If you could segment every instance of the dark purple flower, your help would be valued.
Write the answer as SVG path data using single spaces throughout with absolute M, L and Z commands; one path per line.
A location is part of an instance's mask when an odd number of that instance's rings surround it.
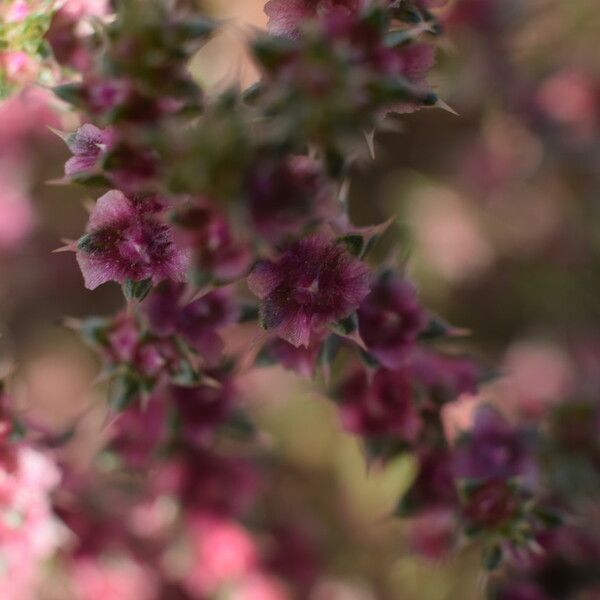
M 368 372 L 361 368 L 344 380 L 339 390 L 341 418 L 345 428 L 351 432 L 370 437 L 389 435 L 400 441 L 407 443 L 414 443 L 422 430 L 423 422 L 414 402 L 411 383 L 404 371 L 390 371 L 386 369 L 379 369 L 370 380 Z
M 368 267 L 350 254 L 344 245 L 320 235 L 316 235 L 294 243 L 274 261 L 265 260 L 258 262 L 248 277 L 248 284 L 252 292 L 261 299 L 261 315 L 264 326 L 296 347 L 303 346 L 308 347 L 313 332 L 318 332 L 351 314 L 369 292 L 370 277 Z
M 216 366 L 222 356 L 223 342 L 216 330 L 237 321 L 240 312 L 231 296 L 230 290 L 222 288 L 213 291 L 189 303 L 184 302 L 182 296 L 185 290 L 185 285 L 169 281 L 158 286 L 144 302 L 144 307 L 151 330 L 156 336 L 167 336 L 178 335 L 203 357 L 208 366 Z
M 70 177 L 95 172 L 100 165 L 104 156 L 114 142 L 114 136 L 111 130 L 107 129 L 101 129 L 91 124 L 84 124 L 73 134 L 66 139 L 67 145 L 74 156 L 65 163 L 65 176 Z
M 418 335 L 427 326 L 427 316 L 418 299 L 415 288 L 410 282 L 398 275 L 389 272 L 383 274 L 374 285 L 369 295 L 365 298 L 358 311 L 360 335 L 370 352 L 385 367 L 391 369 L 397 368 L 404 362 L 409 352 L 414 348 Z
M 166 441 L 167 433 L 167 420 L 166 410 L 162 398 L 154 396 L 144 403 L 138 403 L 119 414 L 113 425 L 113 437 L 111 443 L 111 448 L 120 454 L 132 467 L 137 468 L 147 465 L 162 442 Z
M 515 517 L 523 501 L 521 494 L 518 489 L 508 481 L 500 479 L 492 479 L 479 484 L 475 489 L 468 492 L 463 508 L 463 514 L 469 525 L 477 527 L 496 528 L 506 523 Z
M 158 282 L 166 279 L 183 280 L 186 274 L 189 262 L 187 253 L 175 244 L 172 228 L 161 218 L 167 206 L 165 202 L 157 198 L 129 198 L 119 191 L 113 190 L 100 197 L 90 215 L 85 235 L 79 240 L 77 248 L 77 259 L 85 280 L 85 284 L 88 289 L 94 289 L 100 285 L 109 281 L 123 283 L 127 280 L 138 281 L 148 279 Z
M 297 233 L 310 219 L 315 220 L 334 213 L 333 199 L 334 191 L 332 184 L 327 179 L 318 161 L 307 156 L 293 156 L 283 161 L 261 160 L 250 172 L 247 182 L 247 188 L 250 205 L 250 215 L 256 229 L 265 237 L 275 241 L 288 234 Z
M 323 340 L 322 336 L 317 336 L 317 339 L 312 339 L 307 347 L 301 346 L 297 347 L 280 338 L 273 340 L 269 345 L 269 351 L 284 368 L 291 370 L 305 377 L 313 377 L 315 372 L 322 345 Z
M 213 280 L 221 283 L 235 281 L 247 273 L 251 260 L 249 248 L 235 239 L 228 223 L 224 216 L 219 214 L 205 200 L 199 200 L 197 205 L 191 205 L 177 212 L 176 217 L 177 231 L 182 244 L 190 248 L 193 253 L 193 263 L 198 278 L 203 282 Z
M 468 436 L 461 442 L 456 450 L 454 461 L 454 472 L 457 477 L 481 479 L 486 478 L 509 478 L 519 476 L 524 478 L 530 484 L 535 480 L 536 474 L 535 462 L 524 431 L 512 425 L 498 412 L 490 406 L 482 406 L 477 413 L 474 425 Z
M 230 378 L 217 373 L 210 373 L 214 380 L 214 384 L 205 384 L 192 387 L 170 386 L 170 396 L 176 408 L 180 421 L 181 433 L 188 443 L 195 445 L 201 445 L 212 439 L 215 429 L 224 422 L 231 415 L 234 405 L 236 394 L 235 386 Z
M 414 482 L 403 500 L 407 512 L 411 513 L 424 507 L 451 507 L 455 506 L 458 498 L 455 482 L 453 475 L 452 452 L 447 448 L 439 448 L 421 447 L 415 456 L 418 472 Z
M 466 357 L 445 355 L 430 350 L 416 349 L 408 360 L 408 367 L 415 382 L 421 385 L 430 395 L 433 399 L 445 401 L 452 400 L 462 394 L 476 394 L 481 376 L 480 369 L 474 361 Z

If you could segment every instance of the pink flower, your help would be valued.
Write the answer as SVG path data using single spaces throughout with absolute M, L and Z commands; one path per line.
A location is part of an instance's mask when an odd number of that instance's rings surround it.
M 94 172 L 100 167 L 103 158 L 112 145 L 114 136 L 110 130 L 102 130 L 91 124 L 84 124 L 73 134 L 67 138 L 67 145 L 74 156 L 65 163 L 65 173 L 67 177 L 72 177 L 83 174 Z
M 241 581 L 236 587 L 231 595 L 231 600 L 290 600 L 291 598 L 283 585 L 275 578 L 258 571 L 253 573 Z
M 27 53 L 20 51 L 5 51 L 0 54 L 0 66 L 4 71 L 6 77 L 9 82 L 24 85 L 35 80 L 39 71 L 39 66 L 35 59 Z
M 248 284 L 252 292 L 261 299 L 261 318 L 266 329 L 274 331 L 277 335 L 296 347 L 303 346 L 308 347 L 313 332 L 318 332 L 351 314 L 369 292 L 369 271 L 366 265 L 351 255 L 343 244 L 332 241 L 323 236 L 316 235 L 294 243 L 274 261 L 260 261 L 254 268 L 248 278 Z
M 255 544 L 248 532 L 235 522 L 222 518 L 205 515 L 197 515 L 189 522 L 189 531 L 192 536 L 194 564 L 186 579 L 186 586 L 192 594 L 201 596 L 216 594 L 221 587 L 227 584 L 232 584 L 244 578 L 254 571 L 258 563 L 258 552 Z
M 409 521 L 408 542 L 411 550 L 430 560 L 440 560 L 449 554 L 455 542 L 457 531 L 457 520 L 454 511 L 445 507 L 433 507 L 424 511 Z
M 269 18 L 268 27 L 271 34 L 296 37 L 303 23 L 322 15 L 344 14 L 357 14 L 366 4 L 366 0 L 269 0 L 265 6 L 265 12 Z
M 32 230 L 35 224 L 36 218 L 30 199 L 20 190 L 11 177 L 6 176 L 4 172 L 0 170 L 0 253 L 16 249 L 26 238 Z
M 0 579 L 0 597 L 7 598 L 24 599 L 33 597 L 35 587 L 41 574 L 42 561 L 48 558 L 57 548 L 63 537 L 61 525 L 52 512 L 49 494 L 59 484 L 60 476 L 55 465 L 41 452 L 23 444 L 2 447 L 2 456 L 0 460 L 0 560 L 3 570 Z
M 398 275 L 387 272 L 378 279 L 369 295 L 365 298 L 358 311 L 360 335 L 370 351 L 385 368 L 393 369 L 399 367 L 405 360 L 409 352 L 414 348 L 419 334 L 427 326 L 427 315 L 418 300 L 416 291 L 412 284 Z
M 31 8 L 30 3 L 26 0 L 14 0 L 10 5 L 7 11 L 4 16 L 7 23 L 11 23 L 18 22 L 25 20 L 31 13 Z
M 79 558 L 71 565 L 71 573 L 76 600 L 154 600 L 156 596 L 156 582 L 153 573 L 133 560 L 125 557 L 115 556 L 112 560 L 95 558 Z
M 166 279 L 183 280 L 187 271 L 189 260 L 188 254 L 176 245 L 171 227 L 160 218 L 167 207 L 165 202 L 155 197 L 145 198 L 129 198 L 119 191 L 113 190 L 100 197 L 91 213 L 85 235 L 79 240 L 77 248 L 77 259 L 84 277 L 86 287 L 91 290 L 108 281 L 123 283 L 127 280 L 139 281 L 150 278 L 156 283 Z
M 340 407 L 342 422 L 347 430 L 369 437 L 390 436 L 401 442 L 411 444 L 416 441 L 423 427 L 423 422 L 414 403 L 411 383 L 405 371 L 390 371 L 386 369 L 379 369 L 370 380 L 366 371 L 361 368 L 344 380 L 339 389 Z

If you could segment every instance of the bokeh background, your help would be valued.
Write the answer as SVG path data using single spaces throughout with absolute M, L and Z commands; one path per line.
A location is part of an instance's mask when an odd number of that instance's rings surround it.
M 479 401 L 492 400 L 507 412 L 536 418 L 575 390 L 583 377 L 593 393 L 597 393 L 600 374 L 600 11 L 599 0 L 501 0 L 492 22 L 482 25 L 455 18 L 441 43 L 433 87 L 455 112 L 433 109 L 389 119 L 389 130 L 376 133 L 376 163 L 362 162 L 353 172 L 350 207 L 357 224 L 375 223 L 397 214 L 397 221 L 379 251 L 385 255 L 400 239 L 399 256 L 418 285 L 425 304 L 471 333 L 459 344 L 498 372 L 479 397 L 466 399 L 448 413 L 448 426 L 459 428 Z M 84 469 L 100 447 L 105 425 L 102 387 L 94 384 L 98 367 L 94 358 L 65 325 L 65 318 L 109 313 L 121 304 L 121 291 L 112 283 L 92 292 L 85 290 L 73 254 L 51 252 L 82 232 L 86 219 L 85 189 L 52 185 L 68 156 L 63 143 L 47 126 L 71 129 L 78 125 L 74 117 L 37 87 L 0 106 L 0 358 L 4 372 L 13 369 L 18 405 L 58 431 L 76 419 L 81 423 L 74 438 L 64 449 L 65 458 Z M 413 556 L 403 523 L 387 517 L 414 474 L 409 458 L 401 458 L 382 469 L 369 470 L 356 440 L 341 432 L 333 407 L 323 399 L 319 388 L 273 367 L 247 375 L 246 393 L 254 414 L 270 435 L 278 457 L 264 514 L 293 514 L 318 538 L 330 577 L 325 598 L 345 600 L 467 600 L 484 597 L 478 553 L 467 548 L 453 557 L 432 562 Z M 210 3 L 211 12 L 227 19 L 225 28 L 194 60 L 190 69 L 210 89 L 218 90 L 235 80 L 250 84 L 256 74 L 244 51 L 244 41 L 266 23 L 261 0 L 224 0 Z M 60 591 L 47 589 L 48 597 L 61 598 Z

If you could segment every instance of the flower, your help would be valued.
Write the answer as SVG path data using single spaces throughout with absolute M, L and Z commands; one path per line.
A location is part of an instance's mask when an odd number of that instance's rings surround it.
M 415 345 L 419 334 L 427 326 L 427 315 L 418 300 L 415 287 L 401 276 L 387 272 L 380 276 L 370 293 L 359 307 L 358 314 L 360 335 L 370 352 L 383 366 L 392 369 L 400 366 Z
M 159 285 L 145 301 L 143 306 L 148 319 L 151 331 L 159 337 L 178 335 L 203 357 L 209 366 L 215 366 L 221 358 L 224 343 L 216 330 L 222 327 L 235 322 L 239 316 L 239 309 L 232 299 L 230 290 L 222 288 L 213 291 L 187 304 L 181 300 L 185 285 L 169 281 Z
M 231 415 L 236 395 L 236 391 L 233 381 L 222 373 L 211 372 L 208 373 L 216 380 L 213 384 L 199 385 L 193 387 L 172 385 L 169 389 L 169 393 L 179 415 L 182 434 L 189 443 L 196 445 L 200 445 L 211 439 L 215 429 Z
M 298 233 L 309 220 L 316 220 L 333 211 L 332 200 L 334 193 L 332 185 L 326 178 L 319 163 L 314 159 L 307 156 L 293 156 L 281 161 L 260 161 L 251 171 L 248 177 L 247 186 L 250 205 L 250 216 L 255 227 L 265 237 L 275 241 L 288 234 Z
M 342 243 L 335 242 L 321 235 L 315 235 L 292 244 L 275 261 L 265 260 L 258 262 L 248 277 L 248 284 L 252 292 L 261 299 L 261 316 L 264 327 L 296 347 L 303 346 L 308 347 L 312 333 L 318 331 L 350 315 L 369 292 L 369 271 L 366 265 L 351 255 Z
M 266 4 L 264 10 L 269 19 L 268 28 L 271 34 L 293 37 L 297 36 L 303 23 L 318 16 L 324 15 L 343 14 L 357 14 L 366 4 L 365 0 L 269 0 Z
M 100 165 L 104 156 L 113 143 L 113 135 L 110 129 L 103 130 L 91 124 L 84 124 L 73 134 L 67 138 L 67 145 L 74 156 L 68 160 L 65 166 L 65 175 L 68 177 L 73 177 L 81 174 L 95 171 Z
M 476 414 L 473 428 L 466 439 L 464 439 L 457 449 L 454 461 L 454 471 L 456 476 L 462 478 L 506 478 L 520 476 L 531 484 L 536 479 L 536 471 L 535 462 L 528 445 L 524 430 L 511 425 L 501 414 L 491 407 L 486 405 L 481 407 Z
M 379 369 L 370 381 L 367 372 L 361 368 L 344 380 L 339 390 L 341 418 L 346 430 L 369 437 L 388 435 L 404 443 L 415 443 L 423 427 L 423 422 L 414 403 L 411 384 L 405 371 L 392 371 L 385 369 Z
M 507 481 L 498 479 L 492 479 L 481 484 L 474 490 L 469 493 L 463 508 L 463 515 L 471 526 L 493 528 L 500 526 L 515 517 L 522 501 L 519 491 Z
M 167 206 L 163 200 L 156 197 L 139 198 L 125 196 L 121 191 L 113 190 L 100 197 L 91 213 L 85 234 L 79 241 L 77 247 L 77 258 L 87 289 L 94 289 L 100 285 L 109 281 L 123 283 L 127 280 L 137 281 L 151 279 L 156 283 L 166 279 L 183 280 L 187 270 L 189 259 L 187 253 L 176 245 L 171 227 L 160 219 Z
M 251 258 L 248 248 L 234 238 L 228 223 L 224 216 L 216 212 L 205 199 L 200 199 L 197 203 L 189 205 L 176 213 L 175 218 L 178 236 L 182 244 L 191 249 L 193 253 L 193 261 L 197 283 L 203 284 L 213 280 L 220 283 L 235 281 L 241 277 L 247 272 Z

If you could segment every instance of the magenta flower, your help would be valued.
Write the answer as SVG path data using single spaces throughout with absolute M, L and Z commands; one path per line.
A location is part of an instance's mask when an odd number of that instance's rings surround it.
M 102 160 L 106 153 L 110 148 L 114 140 L 113 133 L 107 129 L 103 130 L 91 124 L 84 124 L 73 134 L 66 139 L 67 145 L 74 156 L 68 160 L 65 166 L 65 175 L 68 177 L 74 177 L 78 175 L 87 173 L 94 172 L 100 167 Z
M 304 377 L 313 377 L 315 372 L 322 345 L 322 340 L 315 341 L 311 341 L 307 347 L 302 346 L 296 347 L 283 339 L 277 338 L 270 344 L 269 349 L 270 354 L 285 368 L 294 371 Z
M 240 310 L 232 300 L 230 290 L 222 288 L 213 291 L 190 303 L 184 303 L 181 298 L 186 286 L 172 282 L 164 282 L 144 301 L 144 306 L 151 330 L 156 336 L 166 336 L 177 335 L 184 339 L 188 344 L 204 358 L 208 366 L 216 366 L 222 356 L 223 342 L 216 330 L 237 321 Z
M 282 161 L 259 161 L 248 176 L 247 187 L 250 204 L 250 216 L 255 227 L 265 237 L 275 241 L 288 234 L 299 233 L 300 229 L 310 220 L 317 220 L 329 214 L 333 217 L 334 209 L 332 201 L 335 191 L 325 176 L 319 162 L 307 156 L 294 156 Z
M 463 440 L 456 452 L 454 460 L 454 472 L 456 477 L 473 479 L 494 478 L 504 479 L 518 476 L 531 486 L 537 477 L 537 470 L 534 458 L 524 429 L 513 426 L 499 413 L 493 408 L 489 406 L 483 406 L 477 413 L 472 431 L 467 438 Z
M 419 334 L 427 326 L 427 315 L 418 300 L 416 291 L 412 284 L 400 276 L 387 272 L 382 275 L 375 284 L 370 294 L 365 298 L 358 311 L 360 334 L 371 354 L 386 368 L 393 369 L 400 366 L 415 345 Z
M 339 390 L 341 417 L 346 430 L 369 437 L 389 435 L 405 443 L 415 443 L 423 427 L 423 422 L 414 403 L 411 383 L 404 371 L 392 371 L 385 369 L 379 369 L 370 381 L 368 374 L 363 368 L 346 378 Z
M 227 420 L 233 411 L 236 395 L 236 391 L 233 381 L 222 373 L 209 372 L 216 384 L 210 385 L 199 385 L 194 387 L 170 386 L 169 394 L 177 410 L 180 421 L 181 432 L 186 441 L 193 445 L 202 445 L 211 440 L 216 428 Z
M 251 255 L 249 250 L 246 246 L 235 239 L 225 217 L 210 207 L 206 201 L 200 200 L 197 205 L 192 205 L 181 210 L 176 214 L 177 232 L 182 244 L 191 249 L 193 253 L 193 261 L 197 283 L 202 284 L 212 281 L 216 281 L 220 283 L 234 281 L 246 274 L 251 262 Z
M 293 37 L 298 35 L 299 29 L 304 22 L 322 15 L 341 14 L 357 14 L 366 4 L 365 0 L 269 0 L 266 4 L 264 10 L 269 19 L 268 28 L 271 34 Z
M 127 197 L 120 191 L 113 190 L 99 198 L 89 218 L 86 233 L 79 241 L 77 247 L 77 258 L 87 289 L 94 289 L 100 285 L 109 281 L 123 283 L 127 280 L 137 281 L 151 279 L 156 282 L 168 279 L 179 281 L 184 279 L 189 262 L 187 253 L 176 245 L 171 227 L 161 218 L 167 206 L 164 200 L 154 197 L 143 198 Z
M 479 485 L 469 493 L 463 509 L 463 515 L 471 526 L 491 528 L 499 527 L 515 517 L 523 501 L 522 497 L 518 490 L 506 480 L 492 479 Z
M 248 277 L 248 284 L 252 292 L 261 299 L 261 316 L 263 325 L 294 346 L 308 346 L 313 332 L 318 332 L 351 314 L 369 292 L 370 275 L 368 267 L 350 254 L 344 245 L 319 234 L 294 243 L 274 261 L 266 260 L 258 262 Z

